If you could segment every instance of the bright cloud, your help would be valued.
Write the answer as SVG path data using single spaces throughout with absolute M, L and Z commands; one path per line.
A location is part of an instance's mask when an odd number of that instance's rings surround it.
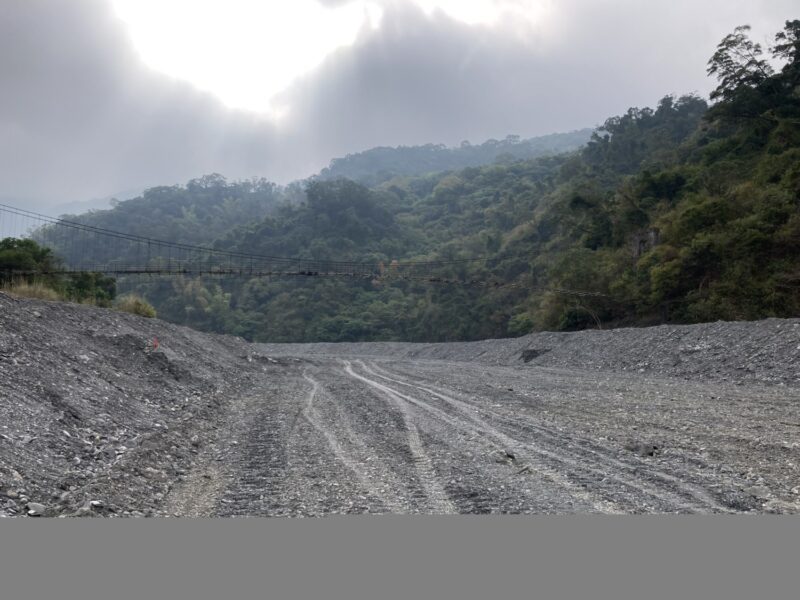
M 361 32 L 378 29 L 385 8 L 406 4 L 415 5 L 429 16 L 440 14 L 469 25 L 495 25 L 502 22 L 521 26 L 536 22 L 551 0 L 343 0 L 335 1 L 305 0 L 111 0 L 118 15 L 127 25 L 136 48 L 144 61 L 152 68 L 192 84 L 217 96 L 228 106 L 280 117 L 288 108 L 276 103 L 275 96 L 299 77 L 309 72 L 335 50 L 353 44 Z
M 337 7 L 324 6 L 315 0 L 268 1 L 258 0 L 111 0 L 118 14 L 128 26 L 135 46 L 144 61 L 151 67 L 177 78 L 189 81 L 199 88 L 213 93 L 230 107 L 269 113 L 278 117 L 282 108 L 271 103 L 272 98 L 299 76 L 311 70 L 335 49 L 352 44 L 363 29 L 378 27 L 382 11 L 376 3 L 365 0 L 356 0 Z

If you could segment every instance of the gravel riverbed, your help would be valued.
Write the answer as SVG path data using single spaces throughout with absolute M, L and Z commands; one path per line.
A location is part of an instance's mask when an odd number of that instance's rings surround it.
M 465 343 L 249 344 L 238 338 L 205 334 L 159 321 L 92 307 L 19 299 L 0 294 L 0 516 L 320 516 L 333 514 L 562 513 L 800 513 L 800 320 L 776 320 L 565 333 L 541 333 L 514 339 Z

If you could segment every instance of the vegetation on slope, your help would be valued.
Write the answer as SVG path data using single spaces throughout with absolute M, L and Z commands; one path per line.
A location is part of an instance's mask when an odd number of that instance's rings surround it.
M 130 234 L 188 244 L 207 244 L 239 225 L 261 219 L 277 206 L 302 195 L 302 189 L 298 186 L 281 187 L 263 179 L 229 182 L 220 174 L 212 174 L 191 180 L 184 185 L 160 186 L 146 190 L 141 196 L 123 201 L 114 201 L 113 209 L 92 211 L 83 215 L 66 215 L 66 219 L 100 228 L 122 231 Z
M 0 289 L 22 296 L 50 300 L 67 300 L 104 306 L 109 306 L 116 293 L 116 280 L 97 273 L 59 274 L 60 261 L 51 248 L 44 247 L 29 239 L 4 238 L 0 242 Z
M 117 310 L 149 318 L 156 318 L 157 312 L 152 305 L 148 303 L 145 299 L 135 294 L 127 294 L 118 298 L 114 305 Z

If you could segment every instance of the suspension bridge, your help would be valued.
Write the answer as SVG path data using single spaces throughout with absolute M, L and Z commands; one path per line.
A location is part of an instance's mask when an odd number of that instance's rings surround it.
M 485 257 L 446 260 L 369 262 L 322 260 L 245 253 L 218 248 L 173 242 L 102 228 L 78 221 L 57 218 L 0 203 L 0 238 L 29 239 L 51 250 L 56 258 L 48 268 L 33 271 L 5 268 L 0 262 L 0 270 L 14 276 L 96 273 L 112 276 L 207 276 L 261 278 L 299 277 L 343 278 L 385 281 L 398 280 L 483 287 L 522 287 L 577 296 L 604 296 L 595 292 L 536 287 L 518 282 L 504 282 L 494 278 L 475 279 L 453 276 L 452 272 L 463 271 L 460 267 L 486 263 Z
M 144 275 L 159 275 L 265 277 L 330 277 L 376 279 L 386 278 L 436 282 L 457 282 L 439 274 L 447 267 L 485 261 L 481 258 L 432 261 L 382 262 L 335 261 L 262 255 L 168 241 L 106 229 L 81 222 L 55 218 L 0 203 L 0 238 L 7 237 L 32 240 L 53 251 L 57 259 L 48 271 L 37 270 L 35 274 L 74 274 L 91 272 L 117 276 Z M 23 270 L 16 270 L 19 275 L 34 274 Z M 472 281 L 476 285 L 489 282 Z

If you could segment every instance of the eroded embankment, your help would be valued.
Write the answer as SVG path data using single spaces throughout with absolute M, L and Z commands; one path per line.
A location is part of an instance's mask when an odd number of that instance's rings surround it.
M 0 515 L 160 514 L 163 497 L 188 473 L 200 448 L 215 435 L 219 415 L 239 387 L 246 386 L 252 368 L 247 359 L 249 345 L 233 337 L 207 335 L 160 321 L 87 306 L 19 299 L 0 293 Z

